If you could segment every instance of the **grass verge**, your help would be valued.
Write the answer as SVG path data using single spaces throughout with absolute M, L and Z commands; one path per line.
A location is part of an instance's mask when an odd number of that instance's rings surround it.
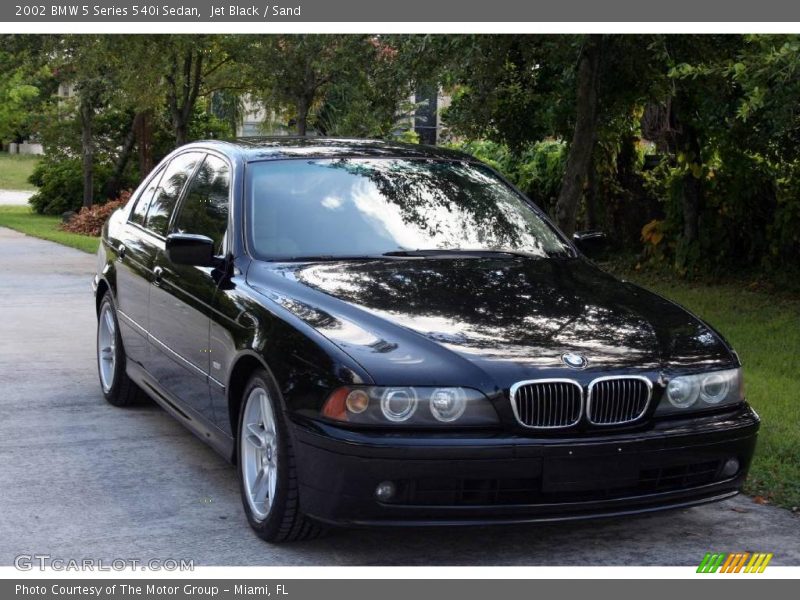
M 100 238 L 66 232 L 59 229 L 61 221 L 60 217 L 40 215 L 34 212 L 27 206 L 0 206 L 0 226 L 9 228 L 34 237 L 51 241 L 89 253 L 96 253 Z
M 28 182 L 28 178 L 40 160 L 37 156 L 23 155 L 12 155 L 5 153 L 0 153 L 0 189 L 11 190 L 36 191 L 36 188 Z
M 800 373 L 796 357 L 800 355 L 800 301 L 794 298 L 748 289 L 743 285 L 695 283 L 674 278 L 643 273 L 627 272 L 620 275 L 683 305 L 718 329 L 736 349 L 743 363 L 747 399 L 763 419 L 756 452 L 745 490 L 752 495 L 762 497 L 771 503 L 796 510 L 800 505 L 800 402 L 797 397 L 800 386 Z

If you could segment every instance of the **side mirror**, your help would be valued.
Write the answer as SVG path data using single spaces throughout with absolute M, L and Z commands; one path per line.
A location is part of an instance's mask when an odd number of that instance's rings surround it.
M 604 232 L 596 230 L 591 230 L 587 231 L 580 231 L 573 234 L 573 241 L 580 251 L 589 258 L 596 258 L 602 255 L 605 251 L 607 247 L 607 239 Z
M 214 243 L 212 239 L 202 235 L 179 233 L 174 233 L 167 236 L 165 244 L 165 253 L 168 259 L 173 263 L 179 265 L 201 266 L 206 267 L 214 266 Z

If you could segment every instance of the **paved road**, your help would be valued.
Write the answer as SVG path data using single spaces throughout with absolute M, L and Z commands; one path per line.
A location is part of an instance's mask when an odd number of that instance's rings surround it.
M 94 257 L 0 228 L 0 507 L 0 565 L 9 565 L 19 553 L 44 553 L 63 558 L 188 558 L 200 565 L 407 565 L 696 564 L 706 551 L 758 550 L 775 552 L 774 564 L 800 564 L 800 519 L 785 510 L 754 504 L 747 496 L 708 506 L 640 518 L 555 525 L 493 528 L 343 531 L 313 542 L 278 546 L 268 546 L 250 532 L 241 510 L 234 469 L 154 405 L 124 411 L 106 404 L 99 391 L 94 360 L 95 321 L 90 286 Z
M 0 189 L 0 205 L 27 205 L 29 199 L 33 194 L 33 192 Z

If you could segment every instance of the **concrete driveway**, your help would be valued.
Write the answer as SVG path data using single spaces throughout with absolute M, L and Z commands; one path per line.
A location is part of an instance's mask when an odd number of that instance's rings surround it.
M 193 559 L 197 565 L 697 565 L 706 551 L 773 551 L 773 564 L 800 565 L 800 519 L 786 510 L 754 504 L 747 496 L 712 505 L 652 516 L 595 522 L 489 528 L 341 531 L 312 542 L 270 547 L 250 532 L 241 509 L 234 469 L 155 405 L 120 410 L 105 403 L 98 386 L 94 352 L 95 318 L 90 284 L 95 257 L 0 228 L 0 565 L 12 565 L 15 555 L 38 553 L 62 558 Z

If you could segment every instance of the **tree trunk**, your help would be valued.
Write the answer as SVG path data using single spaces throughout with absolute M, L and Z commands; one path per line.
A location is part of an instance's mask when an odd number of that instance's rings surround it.
M 114 170 L 111 176 L 107 181 L 104 187 L 104 196 L 109 199 L 114 199 L 118 197 L 120 190 L 120 182 L 131 156 L 136 140 L 137 122 L 140 118 L 140 113 L 137 113 L 133 118 L 115 164 Z
M 178 75 L 178 59 L 175 55 L 173 71 L 167 78 L 169 86 L 167 92 L 167 103 L 170 110 L 171 119 L 175 136 L 175 144 L 177 148 L 188 142 L 188 130 L 203 79 L 202 67 L 203 63 L 203 53 L 190 50 L 184 54 L 182 74 Z
M 188 141 L 188 124 L 179 118 L 176 121 L 174 126 L 175 130 L 175 142 L 176 148 L 185 145 Z
M 684 224 L 683 237 L 685 243 L 690 244 L 697 241 L 699 233 L 699 225 L 700 205 L 702 193 L 701 182 L 694 174 L 690 168 L 683 178 L 682 208 Z M 701 164 L 700 143 L 697 135 L 693 128 L 685 127 L 685 140 L 686 157 L 690 165 Z
M 594 230 L 598 228 L 598 214 L 599 180 L 596 168 L 592 161 L 589 166 L 587 176 L 586 194 L 585 198 L 586 204 L 586 210 L 584 224 L 586 230 Z
M 83 182 L 83 198 L 82 203 L 83 207 L 91 207 L 93 203 L 93 194 L 94 174 L 93 163 L 94 155 L 93 128 L 94 108 L 90 97 L 86 94 L 81 94 L 80 99 L 79 110 L 81 129 L 82 166 Z
M 566 235 L 570 236 L 575 232 L 576 216 L 591 163 L 592 153 L 596 135 L 597 75 L 599 70 L 602 35 L 594 34 L 589 36 L 582 48 L 578 66 L 576 98 L 576 121 L 568 156 L 566 168 L 555 210 L 555 219 L 557 224 Z
M 304 97 L 299 99 L 297 106 L 297 130 L 299 136 L 304 137 L 307 135 L 307 124 L 310 107 L 310 102 Z
M 147 111 L 138 114 L 137 118 L 134 122 L 134 128 L 136 132 L 136 141 L 138 148 L 139 168 L 140 176 L 143 178 L 153 169 L 152 142 L 151 112 Z

